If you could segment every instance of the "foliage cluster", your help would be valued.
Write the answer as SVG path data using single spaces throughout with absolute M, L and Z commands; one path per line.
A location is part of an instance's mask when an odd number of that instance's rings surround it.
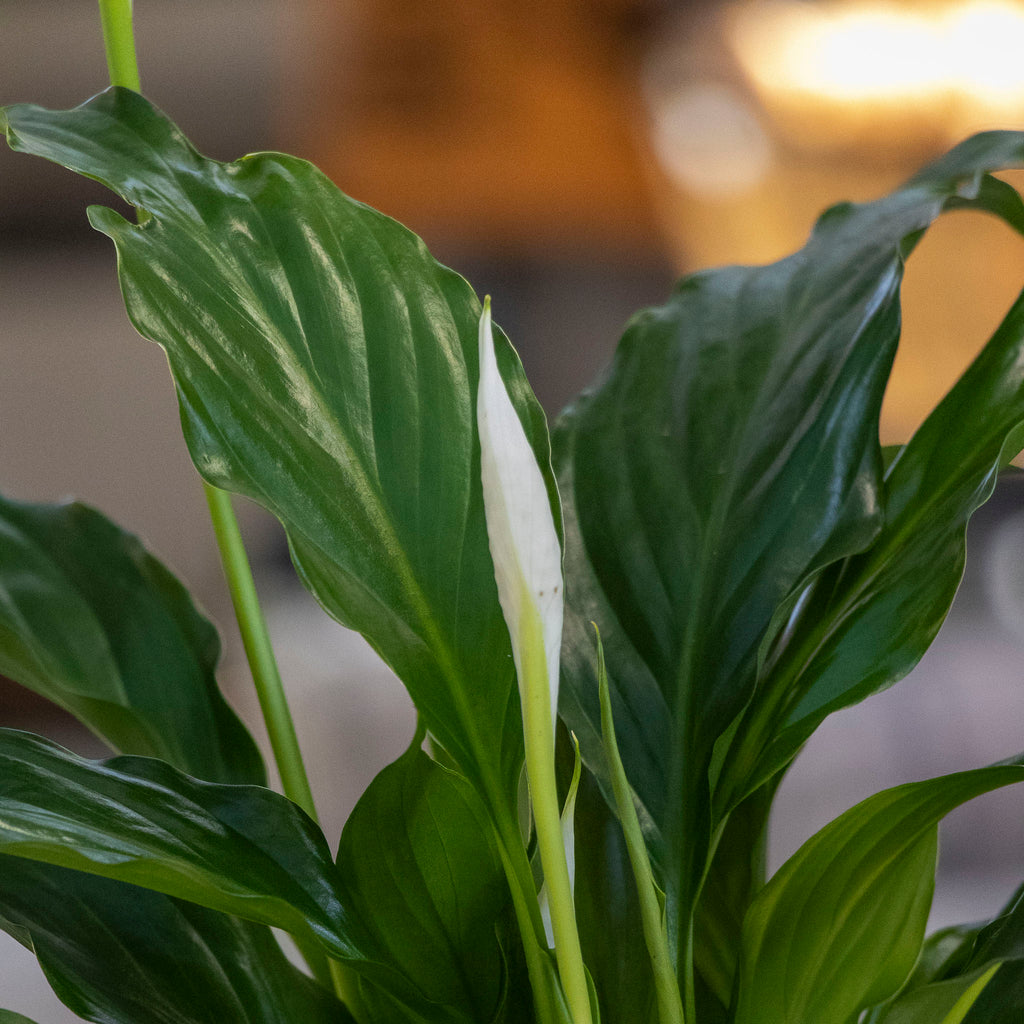
M 225 165 L 204 158 L 137 92 L 115 87 L 68 112 L 18 104 L 0 112 L 8 144 L 104 183 L 139 211 L 136 223 L 106 208 L 89 209 L 91 224 L 114 241 L 127 311 L 139 333 L 166 349 L 190 454 L 214 494 L 240 493 L 269 509 L 284 525 L 297 574 L 331 616 L 366 637 L 409 689 L 422 723 L 407 752 L 373 781 L 346 824 L 335 859 L 300 790 L 270 792 L 258 750 L 217 690 L 218 639 L 179 582 L 134 538 L 88 507 L 0 502 L 0 671 L 72 712 L 120 753 L 96 763 L 29 734 L 0 728 L 0 925 L 34 951 L 59 997 L 84 1019 L 122 1024 L 621 1022 L 683 1024 L 994 1024 L 1024 1015 L 1024 901 L 1015 898 L 995 920 L 926 937 L 940 818 L 971 797 L 1024 779 L 1024 758 L 883 791 L 834 820 L 766 879 L 765 827 L 781 776 L 824 717 L 898 681 L 919 659 L 937 632 L 963 572 L 965 523 L 1024 443 L 1024 296 L 971 366 L 905 447 L 883 452 L 877 439 L 880 404 L 899 338 L 903 264 L 932 220 L 950 209 L 982 209 L 1024 234 L 1024 202 L 993 170 L 1024 165 L 1024 134 L 992 132 L 969 139 L 883 200 L 828 209 L 802 251 L 769 267 L 730 267 L 683 278 L 666 303 L 631 320 L 610 369 L 548 428 L 514 352 L 470 287 L 402 226 L 346 196 L 303 160 L 264 152 Z M 289 964 L 270 929 L 293 935 L 310 973 Z

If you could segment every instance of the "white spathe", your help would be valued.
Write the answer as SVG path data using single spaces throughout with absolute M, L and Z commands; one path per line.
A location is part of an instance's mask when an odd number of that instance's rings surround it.
M 500 374 L 496 360 L 489 298 L 485 300 L 479 327 L 479 357 L 480 369 L 477 411 L 481 448 L 481 468 L 486 524 L 500 602 L 510 635 L 522 702 L 527 704 L 528 695 L 522 690 L 529 675 L 525 668 L 534 625 L 539 619 L 543 640 L 551 712 L 552 734 L 557 715 L 560 654 L 564 603 L 561 551 L 543 475 Z

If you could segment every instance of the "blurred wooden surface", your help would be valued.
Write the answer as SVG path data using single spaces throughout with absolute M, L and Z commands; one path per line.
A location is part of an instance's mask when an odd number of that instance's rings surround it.
M 299 86 L 293 88 L 297 148 L 316 162 L 350 194 L 388 212 L 421 234 L 516 250 L 584 245 L 623 251 L 654 246 L 658 237 L 644 170 L 643 115 L 637 90 L 640 31 L 652 4 L 643 0 L 525 0 L 439 0 L 427 6 L 398 0 L 354 0 L 342 5 L 307 0 L 312 58 L 298 69 Z

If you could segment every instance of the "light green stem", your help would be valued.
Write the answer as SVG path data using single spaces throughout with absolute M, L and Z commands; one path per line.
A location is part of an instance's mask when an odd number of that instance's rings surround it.
M 608 681 L 600 635 L 595 624 L 597 636 L 599 690 L 603 742 L 608 763 L 616 806 L 637 888 L 643 932 L 653 973 L 660 1024 L 683 1024 L 685 1018 L 679 986 L 672 964 L 664 918 L 630 786 L 623 767 L 614 731 Z M 687 1018 L 694 1022 L 696 1014 L 690 1013 Z
M 312 794 L 270 638 L 259 603 L 249 561 L 228 493 L 203 481 L 212 523 L 236 617 L 285 795 L 304 810 L 314 821 L 318 820 Z M 341 963 L 327 958 L 321 948 L 295 937 L 296 945 L 318 980 L 333 987 L 335 993 L 354 1013 L 356 1008 L 349 1002 L 355 992 L 351 970 Z
M 684 988 L 687 1019 L 691 1021 L 696 1021 L 696 992 L 694 958 L 694 923 L 692 915 L 689 921 L 684 949 Z
M 535 891 L 529 865 L 525 860 L 525 852 L 517 834 L 511 844 L 505 842 L 501 836 L 496 836 L 498 848 L 510 889 L 515 913 L 522 941 L 539 1024 L 558 1024 L 560 1018 L 556 1011 L 552 989 L 550 969 L 545 966 L 544 959 L 547 955 L 540 943 L 543 933 Z M 512 862 L 517 853 L 520 858 L 520 868 L 525 867 L 525 872 Z
M 132 0 L 99 0 L 99 4 L 105 49 L 111 84 L 131 89 L 137 92 L 141 91 L 140 80 L 135 48 L 132 20 Z
M 575 1024 L 592 1024 L 590 996 L 581 950 L 572 891 L 562 834 L 560 806 L 557 791 L 554 754 L 555 745 L 548 674 L 541 621 L 532 603 L 523 603 L 530 611 L 524 616 L 522 646 L 522 680 L 525 756 L 539 852 L 548 898 L 558 971 L 569 1009 Z
M 263 614 L 260 607 L 248 558 L 228 493 L 205 482 L 204 488 L 216 537 L 244 647 L 252 672 L 261 708 L 285 794 L 312 818 L 317 820 L 312 794 L 300 751 L 297 737 Z

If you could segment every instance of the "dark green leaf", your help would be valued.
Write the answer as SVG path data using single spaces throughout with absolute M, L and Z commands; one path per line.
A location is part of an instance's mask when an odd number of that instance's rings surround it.
M 950 606 L 963 571 L 966 527 L 970 515 L 990 496 L 999 470 L 1022 446 L 1018 429 L 1024 418 L 1024 294 L 965 374 L 894 460 L 884 479 L 885 526 L 870 549 L 830 567 L 809 591 L 789 641 L 751 706 L 737 734 L 742 740 L 734 771 L 756 782 L 788 763 L 825 716 L 899 680 L 915 665 L 934 638 Z M 759 763 L 751 770 L 758 740 L 763 740 Z
M 914 990 L 895 1001 L 881 1017 L 872 1019 L 881 1024 L 960 1024 L 970 1019 L 969 1015 L 989 985 L 994 983 L 993 974 L 999 972 L 999 965 L 994 965 L 986 969 L 945 981 L 933 983 Z M 978 1019 L 993 1022 L 994 1018 L 986 1016 Z M 1019 1020 L 1019 1006 L 1014 1017 L 1008 1019 Z
M 423 996 L 392 970 L 363 923 L 352 914 L 325 839 L 310 819 L 286 798 L 260 787 L 210 784 L 190 778 L 154 758 L 120 757 L 104 761 L 87 761 L 43 739 L 12 730 L 0 729 L 0 851 L 129 883 L 284 930 L 303 938 L 315 936 L 328 952 L 392 991 L 396 998 L 412 1005 L 424 1004 Z
M 597 621 L 605 644 L 619 744 L 626 770 L 650 821 L 649 840 L 664 873 L 671 935 L 681 943 L 706 862 L 714 820 L 708 795 L 720 768 L 713 747 L 753 695 L 762 661 L 768 670 L 796 596 L 819 569 L 868 547 L 883 526 L 882 459 L 877 433 L 879 407 L 899 335 L 899 291 L 904 257 L 933 219 L 950 206 L 972 205 L 997 211 L 1024 230 L 1024 206 L 982 173 L 987 168 L 1024 163 L 1024 135 L 990 132 L 888 198 L 867 205 L 837 205 L 821 218 L 804 250 L 772 266 L 704 272 L 684 279 L 666 305 L 639 315 L 629 325 L 607 378 L 563 414 L 555 434 L 555 459 L 565 507 L 567 608 L 563 713 L 579 737 L 587 761 L 603 777 L 594 655 L 588 623 Z M 755 786 L 744 770 L 744 782 L 721 813 Z
M 702 887 L 695 922 L 694 954 L 695 966 L 708 990 L 723 1008 L 730 1005 L 740 949 L 743 919 L 753 898 L 765 883 L 769 815 L 773 799 L 781 778 L 781 774 L 751 795 L 731 813 L 719 840 L 706 878 Z
M 1001 914 L 988 924 L 963 925 L 944 929 L 928 937 L 911 977 L 892 1002 L 873 1011 L 865 1024 L 894 1024 L 905 1021 L 926 1024 L 942 1018 L 934 1016 L 951 995 L 969 991 L 972 983 L 998 965 L 998 973 L 988 980 L 973 1005 L 964 1009 L 964 1024 L 1010 1024 L 1024 1018 L 1024 901 L 1019 890 Z
M 861 1010 L 887 999 L 906 981 L 919 956 L 933 892 L 938 820 L 961 803 L 998 787 L 1024 781 L 1024 767 L 1015 764 L 995 766 L 896 787 L 865 800 L 815 834 L 786 862 L 752 903 L 743 925 L 743 943 L 734 1024 L 847 1024 Z
M 266 780 L 261 758 L 249 734 L 225 703 L 214 680 L 220 647 L 215 628 L 197 611 L 184 587 L 137 540 L 95 511 L 80 504 L 23 504 L 0 499 L 0 672 L 69 710 L 120 752 L 157 756 L 189 773 L 212 781 L 262 784 Z
M 15 105 L 2 114 L 11 147 L 46 157 L 103 182 L 150 215 L 143 225 L 131 224 L 109 210 L 92 208 L 92 223 L 116 241 L 123 295 L 136 328 L 166 348 L 177 387 L 185 435 L 197 467 L 214 485 L 249 495 L 284 522 L 298 572 L 328 611 L 365 635 L 405 682 L 430 729 L 501 816 L 511 822 L 522 755 L 520 712 L 507 632 L 497 598 L 484 521 L 475 420 L 479 302 L 464 279 L 433 261 L 420 240 L 395 222 L 341 194 L 320 172 L 301 160 L 267 152 L 224 165 L 199 156 L 169 121 L 135 93 L 114 89 L 67 113 Z M 543 467 L 549 463 L 543 416 L 504 337 L 499 339 L 501 369 Z
M 42 968 L 59 998 L 81 1018 L 110 1024 L 324 1024 L 345 1024 L 353 1019 L 334 997 L 290 964 L 268 928 L 127 884 L 16 857 L 0 857 L 0 917 L 27 930 Z
M 1024 891 L 1019 890 L 1014 898 L 1001 915 L 979 932 L 966 972 L 985 970 L 996 962 L 1003 965 L 985 988 L 964 1020 L 964 1024 L 1015 1024 L 1024 1018 Z
M 23 1015 L 7 1010 L 0 1009 L 0 1024 L 34 1024 L 36 1023 Z
M 508 903 L 508 889 L 482 804 L 468 783 L 414 747 L 376 777 L 357 804 L 345 826 L 338 851 L 338 870 L 351 899 L 351 909 L 367 924 L 380 950 L 433 1002 L 449 1011 L 445 1019 L 487 1023 L 495 1018 L 504 992 L 505 963 L 497 940 L 496 924 Z
M 928 936 L 907 985 L 913 987 L 963 974 L 971 959 L 982 924 L 948 926 Z
M 1024 886 L 1017 891 L 1012 900 L 994 920 L 978 931 L 966 970 L 986 966 L 993 962 L 1009 960 L 1024 960 Z
M 963 1020 L 963 1024 L 1018 1024 L 1024 1017 L 1024 960 L 1016 959 L 1002 964 L 981 992 Z

